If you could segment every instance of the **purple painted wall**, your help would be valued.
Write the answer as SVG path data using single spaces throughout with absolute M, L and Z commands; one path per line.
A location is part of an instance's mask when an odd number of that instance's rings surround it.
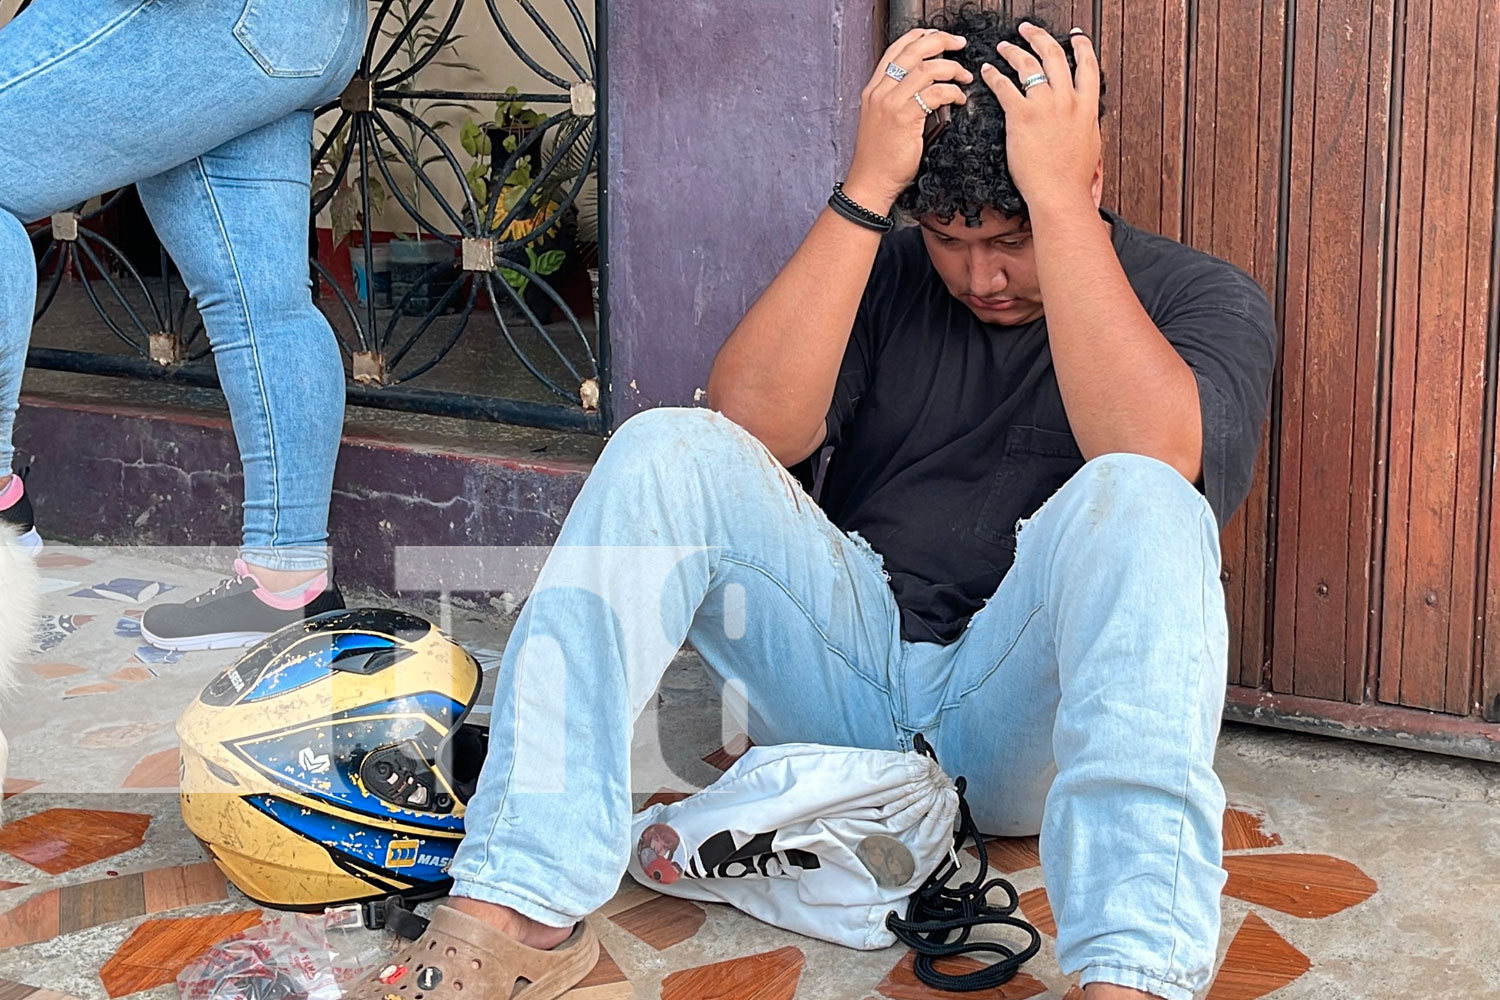
M 615 422 L 654 405 L 693 405 L 718 347 L 806 233 L 851 156 L 861 90 L 876 59 L 877 0 L 758 0 L 751 4 L 706 0 L 609 0 L 608 13 L 610 314 Z

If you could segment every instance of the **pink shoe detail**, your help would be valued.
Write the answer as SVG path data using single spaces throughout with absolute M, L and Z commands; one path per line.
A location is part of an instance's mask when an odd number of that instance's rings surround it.
M 0 510 L 8 509 L 18 503 L 24 493 L 24 483 L 19 475 L 12 474 L 10 480 L 4 488 L 0 490 Z
M 257 585 L 254 595 L 264 604 L 276 610 L 289 611 L 299 610 L 311 603 L 328 588 L 328 575 L 326 571 L 311 579 L 297 593 L 290 597 L 281 596 L 265 588 L 243 560 L 237 559 L 233 565 L 237 575 L 254 581 Z

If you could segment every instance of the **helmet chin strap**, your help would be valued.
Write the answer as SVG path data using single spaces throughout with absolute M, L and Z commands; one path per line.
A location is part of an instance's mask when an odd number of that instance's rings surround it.
M 406 895 L 396 894 L 377 900 L 354 904 L 365 927 L 371 930 L 388 930 L 404 939 L 415 940 L 425 932 L 429 923 L 428 919 L 418 915 L 409 907 L 413 904 L 447 895 L 447 888 Z

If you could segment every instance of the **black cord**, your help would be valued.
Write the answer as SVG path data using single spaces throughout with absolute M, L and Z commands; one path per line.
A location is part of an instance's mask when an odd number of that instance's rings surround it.
M 1012 884 L 1000 877 L 981 882 L 987 871 L 987 854 L 965 798 L 966 780 L 961 776 L 954 782 L 959 796 L 960 826 L 955 835 L 953 856 L 947 857 L 911 897 L 905 919 L 892 912 L 885 923 L 895 936 L 915 952 L 913 968 L 918 979 L 936 990 L 967 992 L 995 988 L 1011 980 L 1025 963 L 1039 952 L 1042 940 L 1034 927 L 1017 915 L 1020 900 Z M 1030 942 L 1019 950 L 1001 942 L 969 940 L 972 929 L 987 925 L 1002 925 L 1024 931 Z M 958 976 L 938 971 L 934 963 L 940 958 L 988 953 L 1000 956 L 995 962 Z M 979 869 L 973 880 L 950 887 L 949 882 L 958 876 L 957 849 L 971 839 L 978 853 Z M 933 749 L 920 733 L 914 738 L 914 749 L 936 759 Z M 999 906 L 990 902 L 987 895 L 996 888 L 1003 890 L 1007 901 Z

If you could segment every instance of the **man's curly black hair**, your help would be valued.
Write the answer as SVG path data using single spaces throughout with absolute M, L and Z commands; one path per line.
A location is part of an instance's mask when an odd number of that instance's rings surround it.
M 1009 216 L 1026 216 L 1027 208 L 1011 177 L 1006 160 L 1006 122 L 998 100 L 979 74 L 982 63 L 989 61 L 1014 82 L 1019 83 L 1017 73 L 995 49 L 1002 39 L 1033 52 L 1017 29 L 1022 19 L 1050 32 L 1048 25 L 1038 17 L 1017 18 L 967 3 L 956 9 L 943 10 L 916 26 L 934 28 L 964 37 L 968 43 L 962 51 L 946 53 L 944 57 L 959 62 L 974 74 L 974 82 L 966 88 L 967 104 L 953 107 L 951 126 L 925 149 L 915 179 L 897 199 L 898 207 L 913 217 L 934 215 L 946 224 L 961 213 L 969 227 L 980 227 L 982 210 L 987 207 Z M 1071 69 L 1077 68 L 1071 44 L 1063 36 L 1059 39 Z M 1103 81 L 1101 77 L 1100 117 L 1103 117 Z

